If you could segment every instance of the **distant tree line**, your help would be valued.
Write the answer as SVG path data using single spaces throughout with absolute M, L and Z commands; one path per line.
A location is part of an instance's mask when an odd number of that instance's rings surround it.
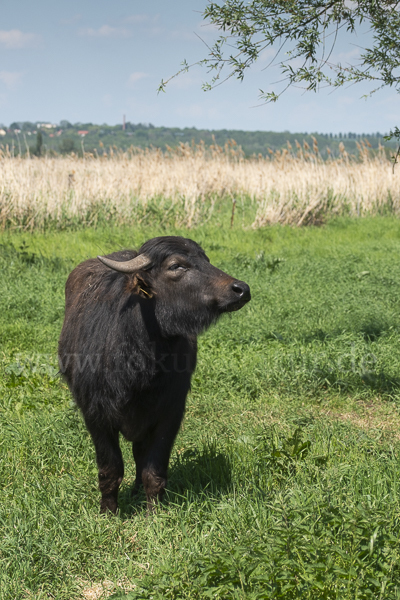
M 125 150 L 132 146 L 143 148 L 154 147 L 164 149 L 177 147 L 181 143 L 198 144 L 203 141 L 207 146 L 215 143 L 223 147 L 232 138 L 243 149 L 245 156 L 262 154 L 266 155 L 270 150 L 274 151 L 287 147 L 288 142 L 293 146 L 297 142 L 303 145 L 305 140 L 309 144 L 312 137 L 316 138 L 321 156 L 328 156 L 328 148 L 333 155 L 338 154 L 341 142 L 349 153 L 356 153 L 359 140 L 366 140 L 371 147 L 375 149 L 381 144 L 391 148 L 395 145 L 384 141 L 382 133 L 311 133 L 305 132 L 293 133 L 287 132 L 227 130 L 210 130 L 191 128 L 156 127 L 151 124 L 125 122 L 125 126 L 77 122 L 73 124 L 63 119 L 59 124 L 36 122 L 14 122 L 8 127 L 0 124 L 0 130 L 5 131 L 0 138 L 0 145 L 16 155 L 21 154 L 28 154 L 39 156 L 45 153 L 62 154 L 89 152 L 102 154 L 111 148 Z

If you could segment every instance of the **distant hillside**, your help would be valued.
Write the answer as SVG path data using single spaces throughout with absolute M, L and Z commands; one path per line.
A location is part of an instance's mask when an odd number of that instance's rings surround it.
M 357 154 L 356 142 L 362 139 L 367 140 L 371 147 L 377 149 L 379 144 L 389 147 L 395 146 L 383 141 L 383 136 L 380 132 L 363 134 L 347 133 L 336 134 L 275 132 L 269 131 L 214 130 L 202 130 L 194 128 L 178 129 L 180 128 L 156 127 L 150 124 L 133 124 L 128 122 L 124 126 L 95 125 L 91 123 L 77 123 L 73 124 L 62 120 L 59 124 L 22 122 L 15 122 L 8 127 L 0 125 L 0 147 L 7 148 L 15 154 L 25 155 L 29 149 L 31 154 L 43 153 L 47 151 L 65 154 L 73 152 L 78 153 L 84 152 L 106 151 L 111 147 L 125 150 L 132 145 L 143 148 L 153 146 L 165 150 L 167 146 L 175 147 L 182 143 L 198 143 L 203 140 L 207 145 L 215 143 L 222 146 L 230 139 L 234 139 L 242 148 L 246 156 L 261 154 L 265 155 L 271 150 L 275 151 L 287 146 L 287 141 L 295 148 L 296 141 L 302 145 L 306 142 L 312 146 L 312 136 L 316 138 L 321 156 L 327 157 L 327 147 L 335 155 L 339 155 L 339 143 L 343 143 L 348 153 Z

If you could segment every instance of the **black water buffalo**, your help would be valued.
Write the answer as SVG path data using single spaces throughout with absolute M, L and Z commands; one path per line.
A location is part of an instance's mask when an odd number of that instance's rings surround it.
M 166 486 L 168 465 L 171 449 L 182 419 L 192 374 L 196 366 L 197 335 L 217 320 L 222 313 L 238 310 L 251 299 L 249 286 L 211 265 L 202 248 L 195 242 L 185 238 L 168 236 L 150 239 L 138 251 L 122 251 L 83 262 L 72 271 L 66 283 L 66 305 L 65 318 L 59 342 L 59 357 L 60 369 L 82 413 L 95 446 L 101 499 L 101 512 L 117 512 L 118 489 L 124 476 L 124 466 L 119 444 L 119 433 L 132 442 L 136 471 L 135 491 L 143 482 L 149 508 L 161 497 Z

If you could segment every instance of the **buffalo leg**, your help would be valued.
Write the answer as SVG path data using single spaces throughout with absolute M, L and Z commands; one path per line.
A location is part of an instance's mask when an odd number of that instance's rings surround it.
M 136 476 L 134 485 L 132 491 L 132 495 L 137 494 L 142 484 L 143 456 L 144 451 L 143 448 L 143 444 L 140 442 L 134 442 L 132 445 L 132 450 L 136 468 Z
M 146 463 L 142 472 L 142 478 L 144 487 L 146 494 L 147 506 L 148 512 L 152 512 L 160 500 L 161 502 L 167 483 L 167 477 L 168 461 L 163 461 L 164 465 L 160 463 L 162 462 L 149 459 Z
M 146 450 L 141 457 L 141 477 L 146 494 L 148 512 L 151 512 L 157 503 L 162 500 L 167 483 L 167 474 L 169 459 L 175 436 L 175 435 L 166 437 L 164 436 L 157 438 L 155 435 L 152 443 L 148 444 Z
M 104 513 L 108 511 L 116 514 L 118 506 L 118 490 L 124 475 L 124 468 L 121 450 L 119 446 L 118 431 L 100 431 L 90 426 L 88 428 L 90 432 L 95 446 L 98 471 L 99 488 L 101 493 L 100 513 Z

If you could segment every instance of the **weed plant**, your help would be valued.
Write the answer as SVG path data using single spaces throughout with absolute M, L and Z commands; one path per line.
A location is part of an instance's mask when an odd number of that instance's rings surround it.
M 137 247 L 146 239 L 166 231 L 152 224 L 139 228 L 101 226 L 95 230 L 2 234 L 0 250 L 0 395 L 0 599 L 71 600 L 113 597 L 125 600 L 197 599 L 400 599 L 399 392 L 400 338 L 400 223 L 390 217 L 359 220 L 336 220 L 321 228 L 294 229 L 278 226 L 254 230 L 215 228 L 212 224 L 194 230 L 167 230 L 194 238 L 204 247 L 212 262 L 251 285 L 252 302 L 238 313 L 227 315 L 200 339 L 199 362 L 188 401 L 186 416 L 173 451 L 166 499 L 153 516 L 146 517 L 143 496 L 131 501 L 129 491 L 135 476 L 129 443 L 122 442 L 126 468 L 117 518 L 100 516 L 94 451 L 90 437 L 64 383 L 57 376 L 56 348 L 64 311 L 63 289 L 68 273 L 80 260 L 123 247 Z

